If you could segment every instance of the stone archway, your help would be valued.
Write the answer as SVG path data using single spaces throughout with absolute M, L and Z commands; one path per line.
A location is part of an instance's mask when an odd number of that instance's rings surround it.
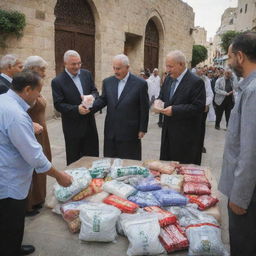
M 80 54 L 82 63 L 83 63 L 82 68 L 85 68 L 92 72 L 94 77 L 95 71 L 95 22 L 93 13 L 90 6 L 86 0 L 58 0 L 55 7 L 54 12 L 56 17 L 55 24 L 55 51 L 56 73 L 57 74 L 63 71 L 63 58 L 64 52 L 70 49 L 76 50 Z
M 159 33 L 157 27 L 155 23 L 152 19 L 150 19 L 147 24 L 146 27 L 145 37 L 144 48 L 144 68 L 146 69 L 150 69 L 151 73 L 152 72 L 154 68 L 158 68 L 159 60 Z

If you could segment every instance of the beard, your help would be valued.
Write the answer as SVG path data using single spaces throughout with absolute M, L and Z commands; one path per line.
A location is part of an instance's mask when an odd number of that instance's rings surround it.
M 236 62 L 234 65 L 230 65 L 230 68 L 233 70 L 237 77 L 243 77 L 243 69 L 241 65 Z

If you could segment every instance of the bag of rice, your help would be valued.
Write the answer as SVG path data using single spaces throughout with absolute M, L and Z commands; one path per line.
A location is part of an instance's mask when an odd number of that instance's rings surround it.
M 135 193 L 136 191 L 136 189 L 129 185 L 122 182 L 116 181 L 117 180 L 113 180 L 111 181 L 105 182 L 103 186 L 103 190 L 108 193 L 113 194 L 125 199 L 129 196 Z

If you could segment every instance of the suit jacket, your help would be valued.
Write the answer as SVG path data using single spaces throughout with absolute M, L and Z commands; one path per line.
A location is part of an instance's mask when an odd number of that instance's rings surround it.
M 118 100 L 118 84 L 119 80 L 114 76 L 107 78 L 103 81 L 102 94 L 95 102 L 93 107 L 93 111 L 97 111 L 101 109 L 105 106 L 107 106 L 107 116 L 106 114 L 104 133 L 105 139 L 115 139 L 118 141 L 129 141 L 137 139 L 139 131 L 147 132 L 148 121 L 149 113 L 149 102 L 147 89 L 148 89 L 146 81 L 139 78 L 130 73 L 129 77 L 123 90 Z
M 215 84 L 215 95 L 214 100 L 215 102 L 218 106 L 221 105 L 228 93 L 225 90 L 226 81 L 225 83 L 225 77 L 221 77 L 218 79 L 217 80 Z M 232 79 L 229 80 L 231 80 L 231 84 L 232 88 L 234 88 Z
M 194 163 L 198 164 L 199 154 L 201 154 L 200 144 L 201 126 L 202 116 L 206 102 L 206 95 L 204 83 L 202 79 L 193 74 L 188 70 L 183 77 L 171 99 L 169 99 L 170 91 L 170 86 L 173 80 L 169 75 L 166 78 L 161 89 L 159 98 L 165 102 L 165 107 L 172 106 L 172 117 L 164 116 L 164 120 L 162 132 L 161 151 L 160 160 L 170 160 L 179 161 L 183 163 Z
M 78 107 L 81 103 L 81 96 L 75 84 L 68 74 L 64 71 L 51 81 L 52 90 L 54 105 L 55 109 L 61 113 L 62 120 L 62 124 L 64 135 L 70 138 L 80 138 L 85 136 L 89 134 L 91 136 L 97 136 L 97 132 L 95 120 L 94 115 L 90 113 L 86 115 L 81 115 L 78 110 Z M 96 97 L 98 96 L 98 92 L 95 86 L 91 73 L 87 70 L 80 69 L 80 78 L 83 90 L 83 94 L 86 95 L 92 94 Z
M 0 75 L 0 94 L 6 93 L 9 89 L 11 87 L 11 83 L 6 79 Z

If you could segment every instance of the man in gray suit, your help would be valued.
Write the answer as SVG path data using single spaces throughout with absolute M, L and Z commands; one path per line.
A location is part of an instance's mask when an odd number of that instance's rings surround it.
M 256 245 L 255 241 L 256 235 L 256 118 L 255 114 L 256 98 L 256 32 L 246 32 L 236 37 L 229 48 L 228 54 L 229 58 L 229 64 L 234 70 L 238 77 L 242 77 L 245 79 L 239 83 L 237 99 L 234 107 L 231 113 L 229 124 L 226 136 L 226 142 L 224 152 L 222 170 L 219 185 L 219 190 L 228 197 L 229 201 L 228 205 L 231 254 L 233 256 L 251 256 L 256 255 Z
M 233 90 L 234 86 L 232 76 L 232 72 L 229 70 L 225 70 L 224 75 L 224 76 L 219 78 L 216 82 L 215 87 L 215 95 L 214 99 L 216 106 L 216 116 L 215 129 L 220 130 L 220 123 L 222 118 L 223 112 L 225 112 L 226 124 L 227 127 L 231 111 L 234 105 L 234 101 Z

